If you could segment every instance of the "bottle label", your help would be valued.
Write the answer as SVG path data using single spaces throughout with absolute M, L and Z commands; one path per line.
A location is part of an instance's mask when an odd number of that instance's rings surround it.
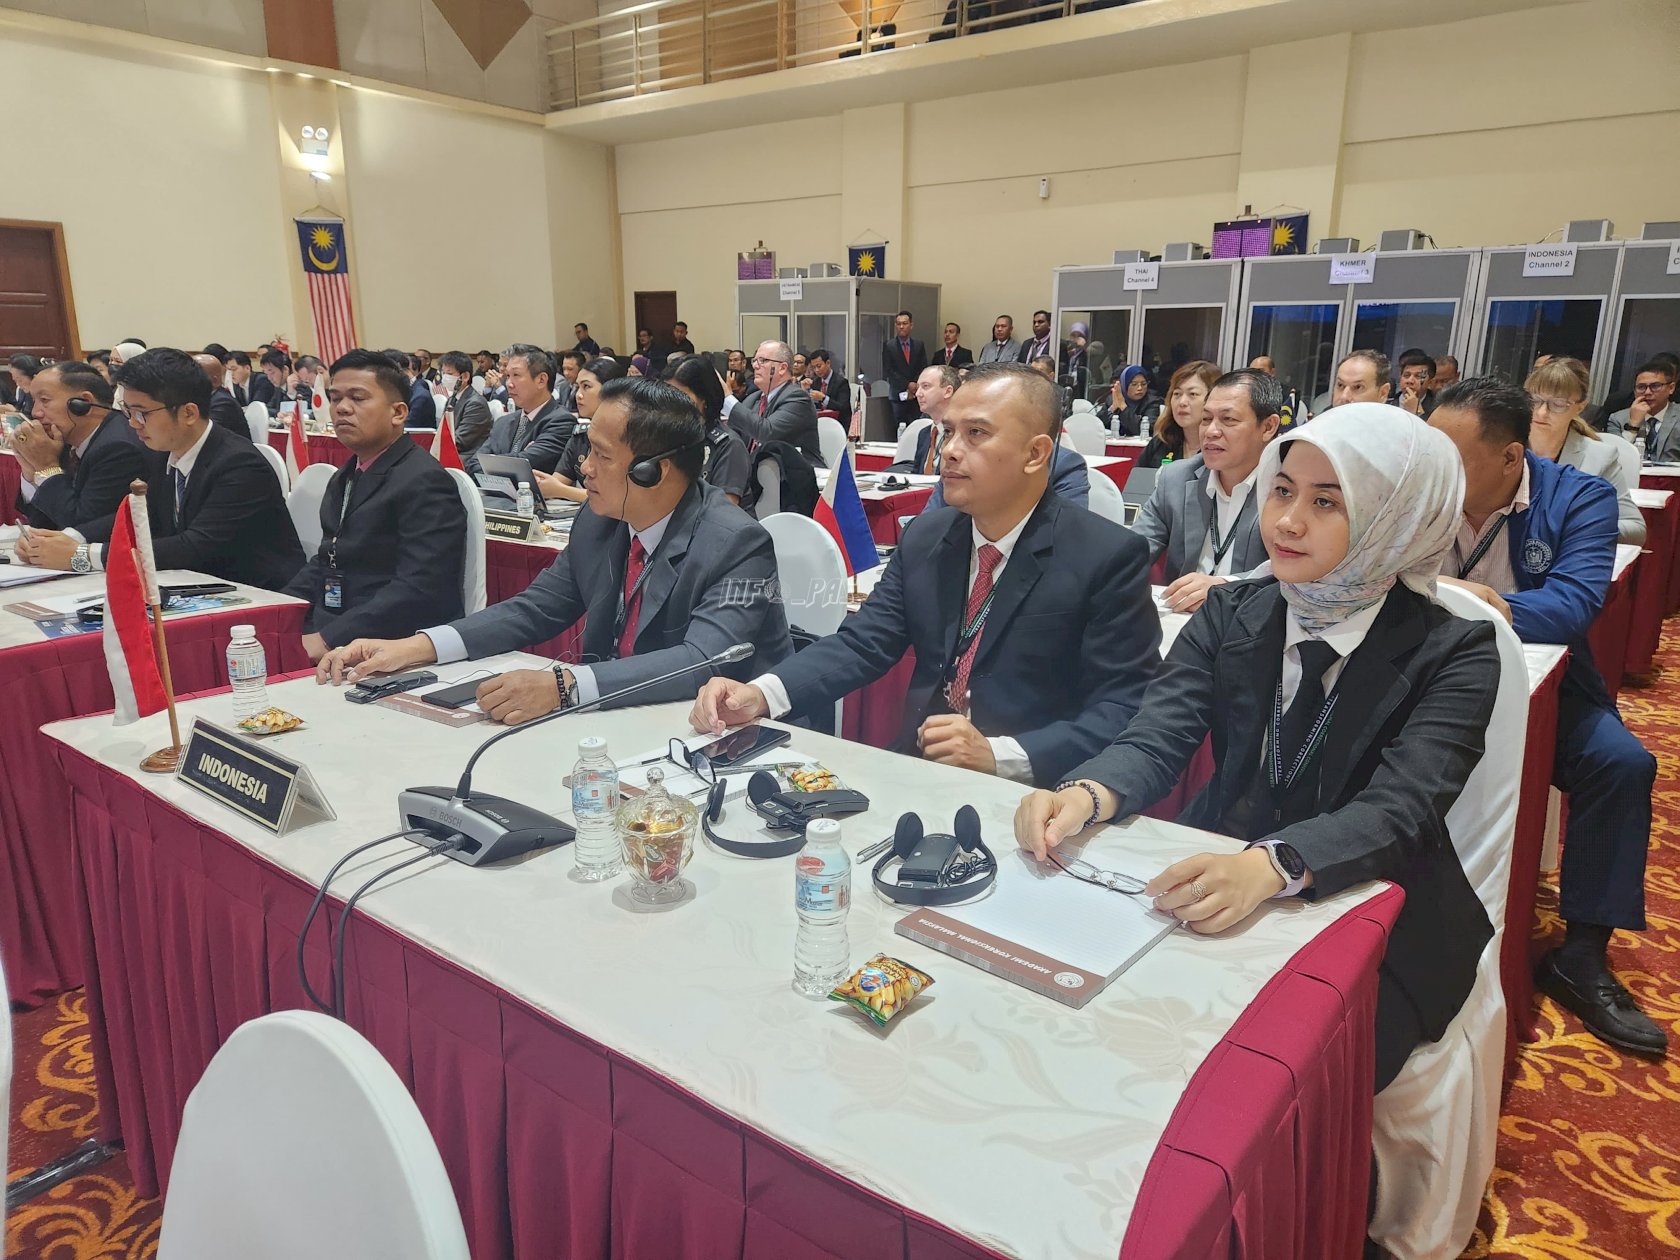
M 266 663 L 263 654 L 257 653 L 250 654 L 229 652 L 227 659 L 230 682 L 234 683 L 253 680 L 266 680 Z
M 617 785 L 603 781 L 575 786 L 572 793 L 574 815 L 608 815 L 617 808 Z
M 796 876 L 796 910 L 800 912 L 825 914 L 848 909 L 850 900 L 850 879 L 846 876 L 824 876 L 819 872 L 813 875 L 801 869 Z

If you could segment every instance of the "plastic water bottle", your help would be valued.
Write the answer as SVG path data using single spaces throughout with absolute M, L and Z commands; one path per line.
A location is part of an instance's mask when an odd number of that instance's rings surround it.
M 243 624 L 232 627 L 232 637 L 226 652 L 229 680 L 231 684 L 235 719 L 241 719 L 270 707 L 266 687 L 266 657 L 263 647 L 256 637 L 254 625 Z
M 516 510 L 519 515 L 527 517 L 534 517 L 534 499 L 532 489 L 528 481 L 521 480 L 518 486 L 516 506 Z
M 795 946 L 793 989 L 806 997 L 823 998 L 847 975 L 850 954 L 846 923 L 851 897 L 851 862 L 841 843 L 839 822 L 827 818 L 813 821 L 807 829 L 805 846 L 796 857 L 795 872 L 796 911 L 799 923 Z
M 619 802 L 619 771 L 607 752 L 607 742 L 603 737 L 592 736 L 579 739 L 579 757 L 572 770 L 571 785 L 575 829 L 573 878 L 581 882 L 598 882 L 618 876 L 623 870 L 623 853 L 617 830 L 617 813 Z

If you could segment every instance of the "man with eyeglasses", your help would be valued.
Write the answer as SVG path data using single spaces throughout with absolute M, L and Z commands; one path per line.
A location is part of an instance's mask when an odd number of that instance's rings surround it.
M 175 348 L 156 348 L 128 360 L 116 373 L 129 423 L 149 452 L 144 459 L 144 475 L 157 569 L 187 569 L 220 578 L 280 592 L 304 564 L 304 556 L 276 475 L 248 438 L 242 440 L 209 421 L 211 383 L 192 357 Z M 110 539 L 115 512 L 73 529 L 34 532 L 18 541 L 16 553 L 25 563 L 83 573 L 104 569 L 103 545 Z
M 1640 366 L 1636 375 L 1633 401 L 1629 407 L 1612 415 L 1608 428 L 1611 433 L 1619 433 L 1641 450 L 1645 463 L 1669 463 L 1680 459 L 1680 409 L 1672 405 L 1676 379 L 1673 369 L 1665 362 L 1655 359 Z
M 751 362 L 755 389 L 729 412 L 729 423 L 754 443 L 780 441 L 795 445 L 815 466 L 826 467 L 821 451 L 816 410 L 812 397 L 791 376 L 792 353 L 786 342 L 765 340 L 758 348 Z
M 39 529 L 69 528 L 114 513 L 132 480 L 142 474 L 144 450 L 120 411 L 113 406 L 113 387 L 92 365 L 69 359 L 44 368 L 34 379 L 34 417 L 21 425 L 10 442 L 24 476 L 16 504 L 29 525 Z

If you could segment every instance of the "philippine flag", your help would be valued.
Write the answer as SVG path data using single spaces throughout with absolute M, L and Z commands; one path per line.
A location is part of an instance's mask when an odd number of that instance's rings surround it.
M 308 444 L 298 412 L 294 405 L 290 413 L 286 445 L 286 461 L 290 485 L 296 485 L 302 470 L 311 464 Z
M 832 469 L 814 512 L 814 519 L 830 533 L 841 550 L 849 576 L 874 567 L 880 563 L 879 555 L 856 484 L 849 446 L 844 449 L 838 466 Z
M 159 600 L 145 497 L 132 495 L 122 498 L 105 551 L 106 585 L 103 649 L 114 694 L 114 725 L 125 725 L 165 709 L 167 702 L 147 613 L 149 604 L 155 606 Z

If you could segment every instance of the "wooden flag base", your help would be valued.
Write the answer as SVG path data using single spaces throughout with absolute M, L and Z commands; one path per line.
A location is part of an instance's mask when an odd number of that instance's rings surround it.
M 149 755 L 140 762 L 140 767 L 144 772 L 162 774 L 178 772 L 184 753 L 183 745 L 175 744 L 157 751 Z

